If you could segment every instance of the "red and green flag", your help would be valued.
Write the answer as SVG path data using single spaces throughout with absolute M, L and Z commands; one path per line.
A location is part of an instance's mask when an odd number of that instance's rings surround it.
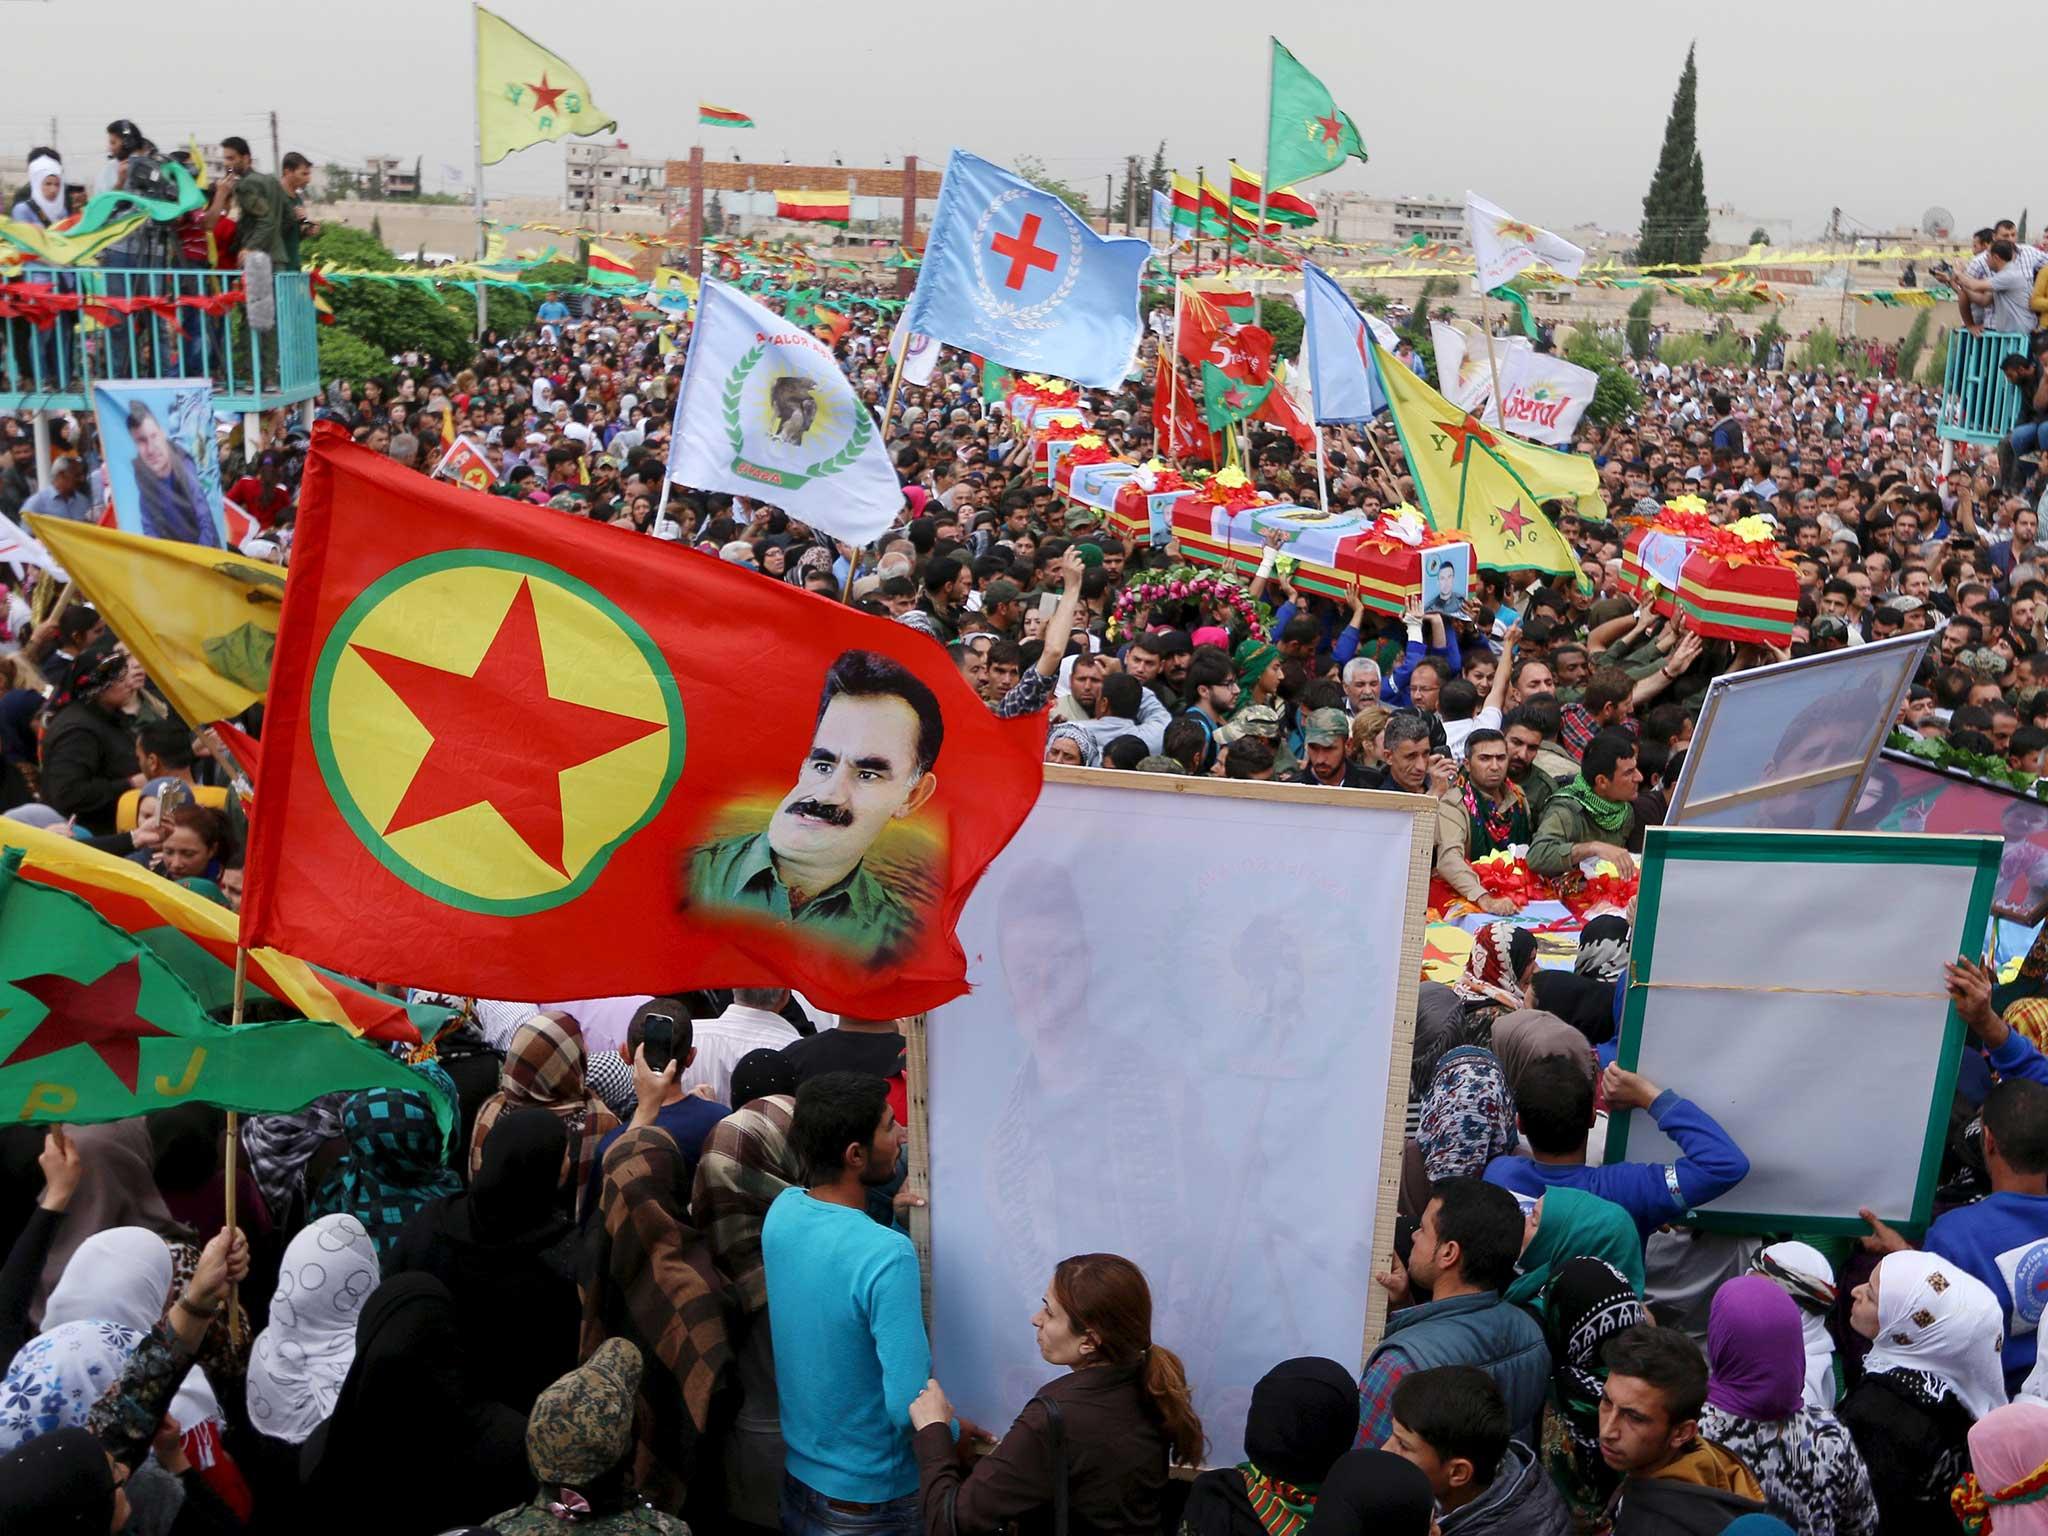
M 1028 814 L 1040 788 L 1044 715 L 998 721 L 929 636 L 674 545 L 449 486 L 400 469 L 325 422 L 315 427 L 273 668 L 242 910 L 244 936 L 350 973 L 465 995 L 579 997 L 712 984 L 793 986 L 824 1008 L 870 1018 L 904 1017 L 964 993 L 967 967 L 953 926 L 975 882 Z M 763 369 L 745 353 L 728 382 L 736 413 L 775 423 L 821 482 L 845 468 L 831 450 L 858 424 Z
M 133 1117 L 189 1101 L 250 1113 L 290 1112 L 329 1092 L 382 1088 L 425 1088 L 429 1082 L 387 1051 L 324 1023 L 296 1020 L 228 1026 L 224 1006 L 212 1010 L 156 951 L 106 921 L 82 898 L 23 877 L 19 848 L 0 853 L 0 1106 L 9 1122 L 99 1122 Z M 437 1091 L 429 1093 L 445 1128 L 453 1111 Z
M 750 116 L 736 110 L 700 103 L 700 124 L 728 128 L 752 128 L 756 125 Z
M 1273 185 L 1282 187 L 1339 169 L 1350 157 L 1365 162 L 1368 155 L 1354 121 L 1338 107 L 1324 84 L 1275 39 L 1271 40 L 1270 108 L 1265 173 Z
M 1288 187 L 1266 192 L 1265 215 L 1268 222 L 1298 227 L 1315 224 L 1319 216 L 1313 204 Z M 1234 207 L 1256 220 L 1260 204 L 1261 181 L 1257 175 L 1233 161 L 1230 166 L 1231 179 L 1230 192 Z
M 1241 422 L 1259 411 L 1275 386 L 1270 376 L 1261 384 L 1234 377 L 1212 363 L 1204 362 L 1201 369 L 1203 386 L 1203 418 L 1208 425 L 1218 430 Z
M 979 367 L 980 397 L 984 404 L 1006 402 L 1013 389 L 1014 376 L 1008 368 L 977 356 L 976 361 Z

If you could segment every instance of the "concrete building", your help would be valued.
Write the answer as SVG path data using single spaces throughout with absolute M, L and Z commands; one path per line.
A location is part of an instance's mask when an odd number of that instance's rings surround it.
M 1313 199 L 1323 217 L 1318 232 L 1326 238 L 1357 244 L 1389 244 L 1407 240 L 1419 234 L 1428 240 L 1463 241 L 1464 209 L 1463 199 L 1434 195 L 1375 196 L 1353 192 L 1323 194 Z
M 624 141 L 606 145 L 573 140 L 565 145 L 565 207 L 572 211 L 587 211 L 602 205 L 606 209 L 656 205 L 663 203 L 668 161 L 636 157 Z
M 421 191 L 420 178 L 416 168 L 419 161 L 398 156 L 377 154 L 366 157 L 364 171 L 367 187 L 379 187 L 384 197 L 398 199 L 417 197 Z

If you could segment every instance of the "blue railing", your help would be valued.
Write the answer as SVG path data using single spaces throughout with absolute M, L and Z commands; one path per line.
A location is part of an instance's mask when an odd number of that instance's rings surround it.
M 89 409 L 92 382 L 205 377 L 212 381 L 217 408 L 243 413 L 310 400 L 320 391 L 316 317 L 308 274 L 288 271 L 275 276 L 276 318 L 273 330 L 254 330 L 239 303 L 216 315 L 183 300 L 214 300 L 242 284 L 240 272 L 193 269 L 55 267 L 27 264 L 0 282 L 0 301 L 18 289 L 31 308 L 36 290 L 122 303 L 138 297 L 169 301 L 158 309 L 130 307 L 130 313 L 59 312 L 43 327 L 28 318 L 0 319 L 0 410 Z
M 2019 391 L 2003 376 L 1999 365 L 2004 357 L 2024 351 L 2026 338 L 2018 334 L 1988 331 L 1976 335 L 1960 328 L 1950 332 L 1938 432 L 1940 438 L 1988 445 L 2006 440 L 2017 421 L 2022 403 Z

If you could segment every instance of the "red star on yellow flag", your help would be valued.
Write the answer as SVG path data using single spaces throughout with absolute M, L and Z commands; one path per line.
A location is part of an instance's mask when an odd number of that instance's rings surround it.
M 1457 446 L 1452 454 L 1451 463 L 1455 465 L 1462 463 L 1470 441 L 1475 438 L 1485 447 L 1495 446 L 1496 438 L 1475 417 L 1468 412 L 1458 424 L 1437 420 L 1434 425 L 1457 441 Z
M 543 71 L 541 83 L 537 84 L 528 83 L 526 88 L 534 93 L 534 108 L 536 112 L 551 111 L 555 109 L 556 102 L 564 93 L 566 88 L 554 88 L 549 85 L 547 72 Z
M 1522 510 L 1518 500 L 1506 508 L 1495 508 L 1495 514 L 1507 535 L 1518 542 L 1530 524 L 1531 518 Z

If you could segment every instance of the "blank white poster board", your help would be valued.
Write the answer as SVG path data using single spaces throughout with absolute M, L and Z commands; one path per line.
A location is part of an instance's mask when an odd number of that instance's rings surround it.
M 1210 1442 L 1210 1465 L 1236 1463 L 1251 1386 L 1277 1362 L 1301 1354 L 1357 1363 L 1367 1325 L 1374 1259 L 1389 1248 L 1433 812 L 1420 797 L 1049 767 L 1043 795 L 1015 839 L 982 878 L 957 925 L 974 991 L 927 1017 L 932 1342 L 936 1375 L 962 1413 L 1000 1434 L 1036 1391 L 1062 1371 L 1039 1358 L 1031 1322 L 1060 1259 L 1091 1252 L 1121 1253 L 1146 1272 L 1156 1304 L 1152 1338 L 1183 1356 Z
M 1829 831 L 1845 825 L 1859 786 L 1890 728 L 1931 635 L 1916 634 L 1715 677 L 1710 684 L 1665 824 Z
M 1921 1227 L 1928 1221 L 1964 1029 L 1945 996 L 1941 966 L 1981 938 L 1998 872 L 1999 838 L 1654 828 L 1648 830 L 1618 1062 L 1693 1101 L 1721 1124 L 1751 1162 L 1748 1178 L 1689 1217 L 1699 1226 L 1746 1231 L 1868 1232 L 1856 1213 L 1864 1205 L 1898 1226 Z M 1680 1151 L 1643 1112 L 1629 1112 L 1609 1125 L 1606 1161 L 1673 1162 Z

